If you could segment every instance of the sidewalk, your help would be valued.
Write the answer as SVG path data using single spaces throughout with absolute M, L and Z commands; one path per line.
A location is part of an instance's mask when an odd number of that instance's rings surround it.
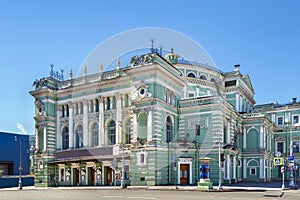
M 219 190 L 217 186 L 214 186 L 212 190 L 207 190 L 205 191 L 214 192 L 221 192 L 244 191 L 282 191 L 281 184 L 281 182 L 271 182 L 267 183 L 253 182 L 240 182 L 242 183 L 230 184 L 226 184 L 222 185 L 223 189 Z M 120 186 L 103 186 L 69 187 L 48 187 L 44 188 L 31 186 L 27 186 L 22 188 L 24 189 L 22 190 L 45 190 L 49 189 L 54 190 L 121 190 Z M 128 190 L 165 190 L 176 191 L 174 190 L 181 191 L 202 191 L 198 189 L 197 190 L 197 186 L 176 186 L 172 185 L 174 186 L 129 186 L 125 189 Z M 299 192 L 299 187 L 297 188 L 292 188 L 294 189 L 289 188 L 287 183 L 285 184 L 286 188 L 284 190 L 285 192 L 290 191 L 295 191 Z M 2 190 L 18 190 L 17 186 L 11 188 L 0 188 L 0 192 Z

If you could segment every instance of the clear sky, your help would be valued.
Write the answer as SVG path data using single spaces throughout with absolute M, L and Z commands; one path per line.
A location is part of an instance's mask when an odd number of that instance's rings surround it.
M 219 68 L 223 71 L 232 71 L 234 64 L 241 64 L 241 73 L 250 75 L 255 92 L 255 98 L 258 104 L 273 102 L 285 103 L 290 102 L 292 97 L 300 97 L 299 85 L 300 73 L 299 65 L 300 61 L 300 1 L 294 0 L 205 0 L 177 0 L 170 1 L 156 0 L 147 1 L 135 0 L 111 0 L 107 1 L 77 0 L 26 1 L 2 0 L 0 4 L 0 57 L 1 73 L 0 84 L 2 93 L 0 107 L 0 131 L 34 133 L 34 100 L 28 92 L 34 89 L 32 84 L 35 79 L 48 76 L 50 71 L 50 63 L 54 63 L 56 67 L 65 69 L 67 75 L 70 69 L 77 71 L 86 57 L 93 48 L 111 36 L 127 30 L 145 27 L 161 27 L 178 31 L 192 38 L 205 48 Z

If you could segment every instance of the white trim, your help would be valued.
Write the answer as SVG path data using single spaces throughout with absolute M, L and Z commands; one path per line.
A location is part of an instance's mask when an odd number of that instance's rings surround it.
M 180 165 L 183 164 L 188 164 L 189 166 L 189 183 L 187 184 L 192 184 L 192 161 L 185 160 L 187 161 L 178 161 L 178 165 L 177 176 L 177 182 L 180 186 L 181 182 L 180 184 Z

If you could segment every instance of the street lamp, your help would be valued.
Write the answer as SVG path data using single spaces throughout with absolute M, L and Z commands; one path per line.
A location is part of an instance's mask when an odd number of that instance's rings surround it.
M 22 144 L 21 139 L 16 136 L 14 137 L 15 141 L 19 142 L 19 160 L 20 158 L 19 163 L 19 176 L 18 189 L 21 190 L 22 190 L 22 172 L 23 168 L 22 167 Z
M 293 172 L 294 168 L 294 164 L 293 147 L 293 141 L 292 136 L 293 138 L 292 131 L 292 127 L 291 129 L 292 123 L 290 123 L 290 121 L 288 111 L 288 106 L 286 109 L 286 117 L 285 115 L 286 120 L 285 121 L 287 125 L 289 133 L 290 133 L 290 154 L 288 158 L 289 162 L 290 171 L 289 182 L 289 187 L 293 188 L 295 187 L 294 180 L 294 176 Z M 298 126 L 297 123 L 296 126 Z
M 122 146 L 122 168 L 121 183 L 121 189 L 124 188 L 125 188 L 125 167 L 124 152 L 124 138 L 123 125 L 121 121 L 119 121 L 119 125 L 121 129 Z

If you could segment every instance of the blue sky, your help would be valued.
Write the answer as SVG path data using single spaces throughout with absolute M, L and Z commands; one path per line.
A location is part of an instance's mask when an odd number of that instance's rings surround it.
M 299 53 L 300 41 L 300 1 L 252 0 L 207 0 L 163 1 L 159 0 L 143 1 L 134 0 L 128 1 L 117 0 L 105 1 L 79 1 L 73 0 L 27 1 L 1 0 L 0 5 L 0 51 L 1 73 L 0 84 L 2 93 L 0 107 L 0 131 L 17 132 L 23 127 L 23 132 L 34 134 L 34 99 L 27 93 L 33 89 L 32 84 L 35 79 L 49 75 L 50 68 L 49 64 L 54 63 L 57 69 L 62 68 L 68 73 L 71 68 L 75 71 L 79 70 L 82 63 L 93 48 L 111 36 L 127 30 L 145 27 L 159 27 L 176 30 L 192 38 L 205 48 L 219 68 L 223 71 L 232 71 L 234 64 L 241 64 L 241 73 L 250 75 L 256 93 L 255 98 L 258 104 L 279 101 L 279 103 L 288 103 L 292 97 L 300 98 L 298 86 L 300 57 Z

